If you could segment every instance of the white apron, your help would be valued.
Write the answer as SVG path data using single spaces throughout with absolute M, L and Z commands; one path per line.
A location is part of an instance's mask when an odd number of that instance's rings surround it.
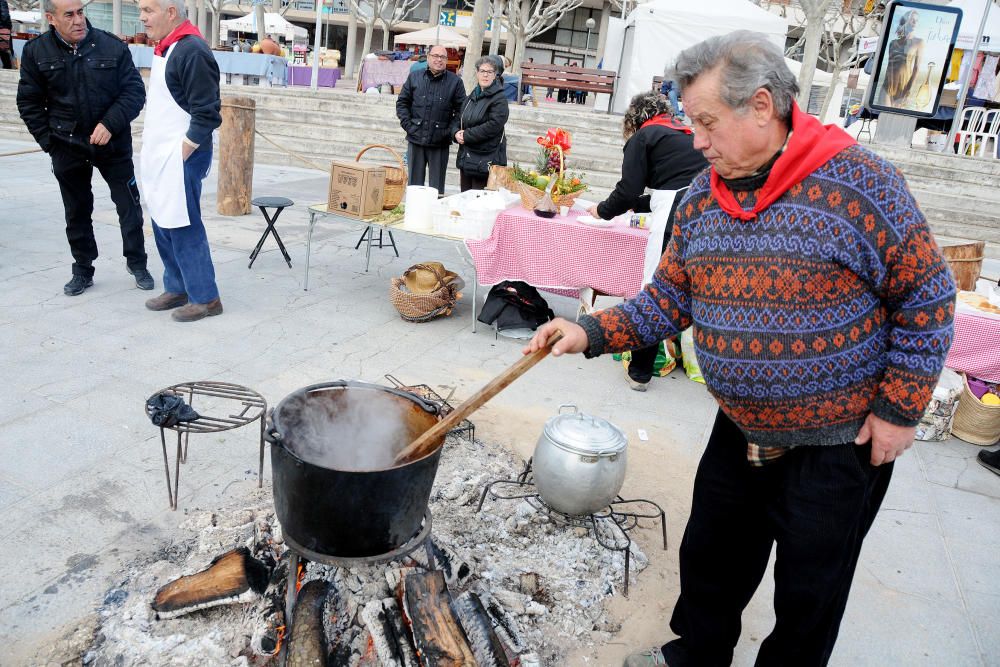
M 678 190 L 652 190 L 651 194 L 649 222 L 650 234 L 646 248 L 643 273 L 643 284 L 649 283 L 662 257 L 662 246 L 667 227 L 670 223 L 669 213 Z
M 144 205 L 153 220 L 159 227 L 169 229 L 185 227 L 190 225 L 184 181 L 184 163 L 182 153 L 182 144 L 190 123 L 190 115 L 175 102 L 166 84 L 165 73 L 168 59 L 176 45 L 171 45 L 164 56 L 153 56 L 147 95 L 146 120 L 143 127 L 140 161 Z

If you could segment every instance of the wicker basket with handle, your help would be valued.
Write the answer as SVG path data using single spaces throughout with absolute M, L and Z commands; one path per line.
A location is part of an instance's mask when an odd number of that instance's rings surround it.
M 399 165 L 382 165 L 385 170 L 385 181 L 383 201 L 383 210 L 390 210 L 399 205 L 403 198 L 408 178 L 402 157 L 391 147 L 381 144 L 371 144 L 362 148 L 355 157 L 355 161 L 359 162 L 364 154 L 371 149 L 376 148 L 384 149 L 394 156 Z
M 987 405 L 977 398 L 970 388 L 967 375 L 963 375 L 965 380 L 963 389 L 954 418 L 952 429 L 952 434 L 956 437 L 970 443 L 982 446 L 989 446 L 995 444 L 1000 438 L 1000 406 L 993 406 Z
M 520 195 L 523 207 L 531 211 L 545 195 L 545 191 L 517 180 L 513 176 L 513 172 L 511 168 L 509 179 L 513 191 Z M 563 194 L 556 194 L 554 190 L 551 195 L 554 203 L 557 207 L 566 206 L 571 207 L 579 196 L 587 189 L 585 187 L 571 193 Z M 565 161 L 563 150 L 557 147 L 560 159 L 560 168 L 558 176 L 551 176 L 560 180 L 564 177 Z

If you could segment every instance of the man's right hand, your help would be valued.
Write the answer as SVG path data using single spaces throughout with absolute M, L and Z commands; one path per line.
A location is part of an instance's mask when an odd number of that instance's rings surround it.
M 561 318 L 556 318 L 541 326 L 533 337 L 523 349 L 523 354 L 529 354 L 543 348 L 551 336 L 557 331 L 562 331 L 564 337 L 552 347 L 552 356 L 560 356 L 565 353 L 583 353 L 589 346 L 589 341 L 586 332 L 580 325 Z

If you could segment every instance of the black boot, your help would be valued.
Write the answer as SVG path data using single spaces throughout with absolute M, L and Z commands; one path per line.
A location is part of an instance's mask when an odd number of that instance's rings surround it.
M 93 278 L 74 274 L 71 280 L 64 285 L 64 294 L 68 296 L 74 296 L 82 294 L 85 290 L 93 285 Z

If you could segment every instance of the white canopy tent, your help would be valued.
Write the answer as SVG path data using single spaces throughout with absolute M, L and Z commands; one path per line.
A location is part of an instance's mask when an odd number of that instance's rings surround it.
M 283 36 L 288 41 L 308 39 L 308 33 L 306 29 L 292 24 L 277 13 L 265 13 L 265 23 L 264 34 Z M 229 32 L 233 32 L 259 34 L 256 24 L 255 14 L 252 12 L 242 17 L 220 21 L 220 29 Z M 228 39 L 224 34 L 223 39 Z M 262 38 L 263 34 L 258 36 Z
M 468 38 L 456 30 L 446 26 L 439 26 L 396 35 L 393 44 L 432 46 L 439 45 L 447 48 L 464 49 L 468 47 Z
M 662 76 L 666 65 L 673 62 L 679 52 L 709 37 L 743 29 L 766 33 L 783 51 L 788 27 L 784 19 L 761 8 L 746 0 L 712 0 L 708 2 L 692 2 L 688 0 L 654 0 L 639 6 L 629 14 L 623 25 L 624 32 L 620 50 L 607 50 L 602 68 L 617 71 L 619 76 L 614 95 L 612 110 L 618 113 L 624 112 L 632 95 L 651 89 L 654 76 Z M 609 34 L 609 45 L 616 42 Z
M 966 49 L 972 49 L 981 23 L 986 5 L 986 0 L 952 0 L 948 6 L 960 8 L 963 13 L 955 48 Z M 1000 52 L 1000 8 L 994 0 L 989 0 L 990 9 L 980 45 L 979 51 L 994 53 Z
M 41 13 L 38 11 L 29 11 L 13 10 L 13 9 L 9 11 L 12 22 L 27 25 L 38 25 L 41 19 Z

